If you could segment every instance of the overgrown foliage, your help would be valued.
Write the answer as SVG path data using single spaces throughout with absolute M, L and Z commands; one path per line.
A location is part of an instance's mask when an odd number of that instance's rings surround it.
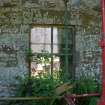
M 100 88 L 101 85 L 95 80 L 93 80 L 95 79 L 90 77 L 86 78 L 83 78 L 83 76 L 80 80 L 76 80 L 75 83 L 73 90 L 73 93 L 76 94 L 83 94 L 96 93 L 100 93 L 101 91 L 101 86 Z M 100 97 L 87 97 L 83 98 L 79 98 L 77 101 L 76 99 L 76 105 L 96 105 L 97 99 Z
M 33 97 L 31 96 L 40 97 L 53 97 L 50 99 L 45 99 L 32 101 L 28 102 L 30 101 L 24 101 L 18 102 L 20 101 L 10 102 L 9 105 L 14 105 L 18 103 L 18 105 L 58 105 L 56 104 L 60 102 L 59 99 L 57 99 L 54 92 L 55 92 L 54 89 L 61 84 L 62 84 L 62 80 L 61 82 L 60 80 L 56 78 L 52 79 L 50 75 L 49 76 L 45 74 L 43 76 L 33 77 L 29 78 L 27 77 L 24 79 L 19 81 L 21 81 L 21 82 L 18 88 L 18 90 L 16 96 L 21 97 Z
M 18 88 L 18 90 L 16 96 L 28 97 L 33 96 L 38 97 L 42 96 L 40 97 L 48 97 L 51 99 L 46 99 L 31 101 L 24 101 L 18 102 L 20 101 L 8 102 L 10 103 L 5 105 L 66 105 L 68 104 L 64 102 L 56 97 L 55 91 L 56 87 L 58 87 L 62 84 L 64 83 L 58 78 L 54 78 L 53 80 L 49 74 L 45 74 L 42 76 L 34 77 L 30 78 L 26 77 L 25 79 L 20 80 L 20 84 Z M 82 94 L 95 93 L 99 92 L 99 94 L 101 90 L 100 88 L 100 84 L 96 83 L 98 82 L 92 78 L 88 77 L 90 78 L 83 78 L 83 77 L 79 80 L 77 80 L 72 83 L 73 84 L 73 88 L 68 91 L 67 92 L 67 93 L 72 94 Z M 84 98 L 80 98 L 75 101 L 76 105 L 96 105 L 96 103 L 99 97 L 86 97 Z M 66 93 L 62 94 L 63 95 Z

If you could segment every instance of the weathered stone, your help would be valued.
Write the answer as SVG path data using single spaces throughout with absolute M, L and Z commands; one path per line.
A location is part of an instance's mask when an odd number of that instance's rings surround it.
M 0 82 L 1 86 L 7 86 L 11 87 L 11 85 L 18 84 L 17 77 L 24 77 L 24 75 L 28 73 L 28 70 L 26 62 L 26 51 L 29 47 L 29 37 L 31 29 L 34 25 L 43 24 L 64 24 L 64 20 L 68 18 L 68 17 L 65 17 L 65 6 L 63 0 L 0 0 Z M 78 28 L 76 32 L 76 51 L 78 52 L 78 56 L 76 69 L 76 73 L 77 77 L 81 76 L 82 75 L 90 75 L 94 76 L 96 75 L 98 79 L 100 69 L 101 61 L 101 50 L 99 49 L 98 42 L 101 37 L 100 28 L 100 19 L 99 14 L 96 9 L 92 9 L 97 6 L 97 1 L 94 6 L 93 4 L 95 3 L 90 3 L 95 1 L 97 0 L 86 0 L 82 0 L 82 4 L 77 0 L 72 0 L 72 3 L 69 2 L 68 5 L 68 11 L 69 20 L 67 24 L 72 25 L 78 25 L 75 27 L 79 27 Z M 8 90 L 6 87 L 4 90 L 0 87 L 0 96 L 8 96 L 13 95 L 11 90 Z M 88 21 L 83 19 L 84 13 L 88 13 Z M 85 21 L 85 25 L 90 25 L 93 27 L 83 26 Z M 94 7 L 89 9 L 88 6 L 90 7 L 91 5 Z M 81 20 L 81 14 L 83 18 Z M 87 15 L 85 15 L 86 19 Z M 92 17 L 94 14 L 94 18 Z M 77 26 L 79 25 L 82 27 Z M 92 11 L 92 13 L 89 12 Z

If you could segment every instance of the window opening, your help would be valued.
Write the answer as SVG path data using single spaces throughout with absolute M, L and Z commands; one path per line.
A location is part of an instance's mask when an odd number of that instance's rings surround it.
M 33 27 L 31 30 L 31 48 L 33 55 L 31 63 L 31 74 L 32 76 L 36 76 L 47 72 L 48 73 L 53 76 L 56 71 L 60 72 L 64 71 L 63 72 L 67 71 L 64 69 L 67 69 L 70 77 L 70 73 L 72 73 L 70 69 L 74 69 L 73 66 L 73 51 L 75 48 L 75 46 L 73 46 L 73 42 L 75 37 L 73 37 L 74 33 L 72 32 L 74 29 L 74 27 L 70 26 L 68 26 L 66 30 L 67 30 L 67 36 L 68 44 L 65 40 L 64 27 L 59 27 L 51 26 L 45 27 L 41 26 L 43 27 Z M 68 62 L 69 67 L 65 68 L 65 61 L 65 57 L 68 61 Z M 61 72 L 60 76 L 62 74 Z

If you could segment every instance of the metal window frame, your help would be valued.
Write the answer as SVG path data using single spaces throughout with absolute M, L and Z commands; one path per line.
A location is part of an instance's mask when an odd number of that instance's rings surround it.
M 74 35 L 73 38 L 73 44 L 72 42 L 73 46 L 72 55 L 73 57 L 72 67 L 73 71 L 71 72 L 73 72 L 72 76 L 74 76 L 73 80 L 75 77 L 75 58 L 76 60 L 75 55 L 75 51 L 76 53 L 75 48 L 75 42 L 76 44 L 75 39 L 75 28 L 76 30 L 75 25 L 72 25 L 68 24 L 70 25 L 66 24 L 68 25 L 62 24 L 32 24 L 31 30 L 33 28 L 41 27 L 44 28 L 50 27 L 51 29 L 51 53 L 49 54 L 51 57 L 51 74 L 53 79 L 53 55 L 60 56 L 65 56 L 66 61 L 67 61 L 67 57 L 71 55 L 71 54 L 65 54 L 67 53 L 63 54 L 57 53 L 58 54 L 54 53 L 53 52 L 53 43 L 54 45 L 53 40 L 53 28 L 55 27 L 61 29 L 59 28 L 64 29 L 62 28 L 72 29 L 74 33 L 72 34 Z M 31 48 L 31 43 L 32 45 L 31 40 L 31 33 L 30 35 L 29 48 Z M 30 64 L 29 69 L 29 74 L 31 77 L 31 68 L 30 70 L 31 66 L 31 61 L 30 63 L 29 66 Z M 42 54 L 43 56 L 43 53 L 37 53 L 38 54 Z M 68 46 L 67 44 L 66 47 Z M 35 54 L 36 54 L 36 53 L 32 53 Z M 59 44 L 61 44 L 60 42 Z M 45 53 L 44 55 L 46 55 Z

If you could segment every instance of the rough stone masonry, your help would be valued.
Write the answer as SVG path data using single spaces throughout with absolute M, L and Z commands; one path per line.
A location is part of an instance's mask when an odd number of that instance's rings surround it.
M 14 95 L 14 88 L 11 88 L 18 84 L 17 78 L 18 79 L 21 75 L 21 77 L 25 77 L 23 76 L 28 73 L 28 70 L 26 60 L 26 51 L 29 47 L 29 39 L 30 31 L 33 26 L 37 24 L 63 24 L 64 22 L 64 4 L 62 0 L 0 0 L 0 96 L 9 96 Z M 75 62 L 76 64 L 76 75 L 85 75 L 83 74 L 89 75 L 93 72 L 93 75 L 99 75 L 100 65 L 101 62 L 100 57 L 100 50 L 98 46 L 98 40 L 99 40 L 101 36 L 99 30 L 97 34 L 97 30 L 96 28 L 92 29 L 95 31 L 91 31 L 94 33 L 86 33 L 87 31 L 82 27 L 76 27 L 76 53 L 77 57 Z M 70 15 L 71 15 L 70 22 L 71 25 L 77 25 L 81 23 L 79 18 L 77 6 L 71 10 Z M 85 73 L 87 72 L 88 70 L 90 74 Z

